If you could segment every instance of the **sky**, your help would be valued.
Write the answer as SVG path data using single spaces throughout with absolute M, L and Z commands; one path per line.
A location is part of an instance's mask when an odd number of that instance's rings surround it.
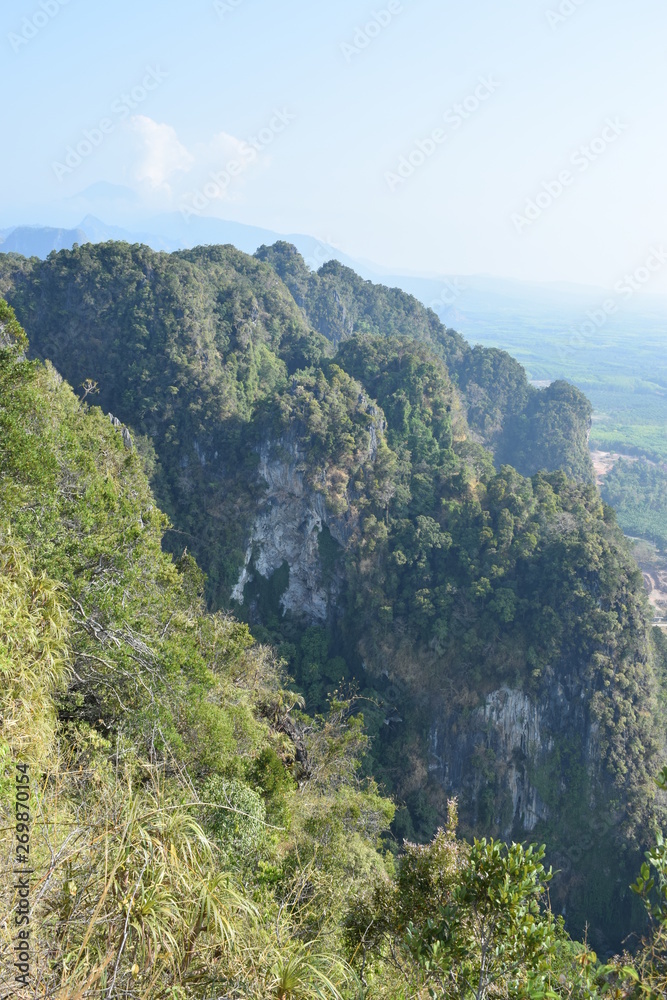
M 496 275 L 534 281 L 569 281 L 608 287 L 652 262 L 647 290 L 667 293 L 667 266 L 655 251 L 667 245 L 667 6 L 663 0 L 350 0 L 97 0 L 11 0 L 0 11 L 4 151 L 0 159 L 0 228 L 24 223 L 75 226 L 89 209 L 108 223 L 135 227 L 162 212 L 208 215 L 277 230 L 311 234 L 353 255 L 404 273 Z

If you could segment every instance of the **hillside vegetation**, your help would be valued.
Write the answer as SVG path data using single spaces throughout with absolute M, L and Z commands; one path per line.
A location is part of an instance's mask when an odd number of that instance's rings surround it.
M 248 866 L 272 899 L 275 865 L 286 863 L 295 882 L 275 881 L 291 900 L 322 900 L 332 889 L 298 889 L 303 865 L 317 867 L 331 848 L 343 867 L 326 869 L 337 886 L 331 912 L 299 911 L 293 934 L 341 957 L 355 918 L 342 905 L 356 885 L 400 877 L 402 839 L 427 843 L 449 822 L 449 846 L 430 855 L 454 874 L 472 858 L 454 835 L 448 800 L 458 797 L 460 833 L 544 843 L 555 869 L 550 899 L 577 936 L 589 922 L 593 946 L 611 950 L 643 917 L 627 888 L 663 812 L 652 783 L 663 762 L 665 735 L 661 690 L 664 650 L 653 636 L 642 580 L 614 518 L 591 483 L 586 439 L 591 408 L 567 382 L 540 393 L 528 385 L 522 368 L 503 352 L 472 348 L 409 295 L 369 284 L 335 263 L 313 275 L 289 246 L 264 247 L 254 259 L 225 246 L 168 254 L 112 243 L 52 255 L 46 262 L 8 255 L 0 261 L 0 286 L 30 334 L 30 355 L 47 360 L 78 390 L 79 400 L 48 365 L 12 360 L 11 379 L 33 372 L 5 437 L 7 518 L 19 543 L 17 563 L 72 593 L 78 651 L 57 725 L 87 724 L 106 753 L 128 752 L 183 794 L 193 785 L 201 802 L 224 799 L 273 831 L 266 880 L 249 847 Z M 417 983 L 434 942 L 425 915 L 419 952 L 404 938 Z M 394 953 L 383 930 L 374 962 Z M 398 914 L 391 934 L 407 934 L 405 916 Z M 474 863 L 505 865 L 490 851 Z M 206 576 L 206 609 L 196 559 Z
M 5 887 L 0 937 L 2 987 L 17 996 L 168 998 L 243 997 L 309 998 L 458 996 L 594 997 L 634 995 L 635 983 L 661 989 L 662 909 L 658 931 L 636 963 L 600 966 L 588 946 L 572 942 L 547 907 L 543 851 L 484 840 L 471 845 L 456 836 L 456 805 L 450 803 L 447 825 L 426 848 L 408 844 L 396 859 L 382 845 L 394 808 L 358 770 L 367 741 L 345 702 L 332 702 L 327 718 L 303 716 L 269 650 L 254 645 L 246 626 L 203 608 L 200 573 L 189 555 L 175 562 L 159 548 L 166 520 L 156 507 L 137 453 L 101 411 L 81 403 L 52 367 L 24 360 L 25 337 L 9 309 L 0 302 L 0 630 L 3 856 L 7 866 L 14 848 L 12 787 L 16 773 L 32 775 L 29 831 L 33 892 L 30 983 L 17 985 L 12 959 L 15 897 Z M 652 860 L 664 872 L 664 855 L 659 847 Z M 648 891 L 641 875 L 636 891 Z
M 342 913 L 349 892 L 385 868 L 378 839 L 392 818 L 393 806 L 356 772 L 365 741 L 358 723 L 346 723 L 346 705 L 337 705 L 329 717 L 295 725 L 300 698 L 288 691 L 271 651 L 254 644 L 247 627 L 220 613 L 207 614 L 201 599 L 202 576 L 189 555 L 174 562 L 159 545 L 167 521 L 157 508 L 137 454 L 98 408 L 88 409 L 50 366 L 21 360 L 12 315 L 3 306 L 4 347 L 0 353 L 0 665 L 2 669 L 3 859 L 11 859 L 14 763 L 30 764 L 32 781 L 31 862 L 36 872 L 33 894 L 33 976 L 44 996 L 205 997 L 214 989 L 238 996 L 315 996 L 324 985 L 330 997 L 355 978 L 342 957 Z M 35 995 L 15 990 L 11 963 L 13 922 L 2 916 L 2 986 L 17 996 Z M 4 891 L 5 916 L 16 901 Z
M 509 462 L 527 475 L 541 469 L 562 469 L 585 482 L 593 478 L 586 441 L 590 417 L 588 402 L 572 387 L 559 382 L 540 394 L 528 384 L 523 369 L 505 352 L 469 347 L 410 295 L 362 281 L 351 271 L 331 261 L 316 275 L 308 271 L 299 255 L 285 243 L 257 254 L 258 261 L 229 247 L 202 248 L 170 254 L 156 253 L 146 248 L 111 243 L 52 254 L 47 262 L 10 255 L 0 256 L 0 288 L 30 333 L 34 352 L 51 360 L 75 387 L 92 378 L 95 382 L 95 402 L 115 414 L 154 445 L 160 460 L 153 477 L 159 500 L 182 532 L 189 532 L 203 561 L 216 602 L 224 605 L 242 556 L 240 546 L 243 531 L 256 418 L 262 403 L 284 387 L 288 376 L 334 355 L 334 346 L 353 332 L 387 336 L 398 335 L 424 342 L 431 356 L 446 361 L 474 438 L 494 449 L 497 463 Z M 289 289 L 275 277 L 285 259 L 306 281 L 317 285 L 310 298 L 319 304 L 302 310 L 303 298 L 293 280 Z M 321 337 L 308 324 L 315 321 Z M 224 477 L 224 498 L 218 486 Z

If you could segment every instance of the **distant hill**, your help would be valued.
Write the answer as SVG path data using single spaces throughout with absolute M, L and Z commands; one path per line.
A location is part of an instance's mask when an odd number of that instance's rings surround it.
M 43 259 L 54 250 L 71 249 L 74 244 L 90 242 L 90 238 L 84 230 L 80 227 L 69 229 L 46 227 L 19 226 L 8 231 L 0 245 L 0 252 L 7 253 L 18 253 L 27 257 L 35 256 Z
M 0 253 L 16 252 L 28 257 L 34 256 L 45 259 L 52 250 L 71 249 L 74 244 L 99 243 L 114 240 L 135 244 L 142 243 L 157 251 L 173 251 L 203 245 L 233 245 L 244 252 L 252 254 L 263 244 L 270 244 L 285 238 L 299 249 L 311 268 L 316 269 L 329 260 L 336 259 L 358 270 L 366 271 L 357 261 L 326 243 L 306 234 L 292 234 L 284 235 L 268 229 L 209 217 L 192 217 L 187 220 L 178 212 L 161 214 L 146 221 L 146 228 L 127 228 L 108 224 L 88 213 L 77 226 L 69 229 L 44 226 L 19 226 L 0 231 Z

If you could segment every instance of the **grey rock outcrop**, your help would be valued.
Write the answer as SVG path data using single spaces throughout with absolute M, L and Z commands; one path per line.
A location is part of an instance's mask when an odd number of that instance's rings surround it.
M 522 691 L 506 687 L 499 688 L 487 694 L 482 703 L 469 713 L 461 712 L 460 707 L 443 708 L 433 713 L 429 736 L 429 773 L 449 795 L 462 795 L 464 807 L 476 814 L 484 785 L 490 783 L 496 790 L 496 814 L 486 819 L 498 828 L 503 838 L 533 830 L 539 821 L 549 819 L 549 811 L 536 786 L 536 776 L 550 763 L 556 745 L 564 738 L 575 739 L 591 772 L 600 766 L 596 724 L 586 711 L 581 687 L 567 691 L 556 681 L 533 697 Z M 479 818 L 470 814 L 473 821 Z
M 350 516 L 332 517 L 328 511 L 324 494 L 312 488 L 305 476 L 305 454 L 296 438 L 284 437 L 277 441 L 263 443 L 259 450 L 259 475 L 266 485 L 266 491 L 252 527 L 244 564 L 232 593 L 232 598 L 242 604 L 244 600 L 244 588 L 256 572 L 268 580 L 286 561 L 289 567 L 289 583 L 281 598 L 282 611 L 290 612 L 314 622 L 325 622 L 340 591 L 343 580 L 338 572 L 325 578 L 319 551 L 319 537 L 324 525 L 328 527 L 334 540 L 345 548 L 353 527 Z
M 354 502 L 354 489 L 349 480 L 343 498 L 338 494 L 334 512 L 327 503 L 328 474 L 339 472 L 335 467 L 313 467 L 310 442 L 296 423 L 278 439 L 265 439 L 257 449 L 259 458 L 258 477 L 265 489 L 249 534 L 244 563 L 230 597 L 241 605 L 244 601 L 244 589 L 256 573 L 267 580 L 286 563 L 289 568 L 289 582 L 280 599 L 282 610 L 312 623 L 323 623 L 339 611 L 338 602 L 344 583 L 342 559 L 333 560 L 337 565 L 324 567 L 320 550 L 320 537 L 325 527 L 342 553 L 349 548 L 358 526 L 358 515 Z M 368 435 L 366 446 L 356 453 L 355 458 L 362 466 L 376 461 L 380 439 L 385 432 L 386 422 L 381 408 L 361 391 L 357 403 L 365 418 Z
M 108 416 L 111 423 L 115 428 L 120 430 L 125 448 L 128 450 L 133 450 L 133 444 L 131 436 L 128 428 L 116 417 L 110 412 Z

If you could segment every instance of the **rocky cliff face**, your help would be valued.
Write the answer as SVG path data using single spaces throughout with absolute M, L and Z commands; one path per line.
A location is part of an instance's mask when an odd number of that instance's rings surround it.
M 449 796 L 460 796 L 462 808 L 473 827 L 482 822 L 491 826 L 504 838 L 531 833 L 540 821 L 550 819 L 550 810 L 538 789 L 540 771 L 549 766 L 556 742 L 573 737 L 590 769 L 596 768 L 596 725 L 586 709 L 586 692 L 574 679 L 567 688 L 553 679 L 535 696 L 504 686 L 487 694 L 482 703 L 470 711 L 459 704 L 442 705 L 435 696 L 430 703 L 429 774 Z M 267 489 L 250 533 L 245 562 L 231 596 L 243 605 L 245 587 L 258 573 L 267 580 L 287 562 L 290 580 L 281 598 L 281 608 L 312 624 L 324 623 L 336 609 L 345 581 L 340 566 L 335 574 L 325 573 L 320 552 L 320 534 L 326 526 L 337 544 L 345 551 L 356 529 L 356 518 L 349 510 L 342 516 L 332 516 L 323 495 L 306 481 L 304 448 L 296 438 L 284 438 L 262 444 L 259 450 L 259 474 Z M 493 789 L 493 815 L 482 816 L 485 788 Z
M 505 839 L 532 832 L 539 822 L 557 819 L 558 803 L 569 791 L 565 770 L 560 770 L 561 762 L 570 764 L 569 755 L 575 755 L 600 791 L 604 782 L 598 737 L 599 725 L 591 711 L 589 686 L 573 670 L 569 677 L 558 680 L 551 671 L 536 694 L 531 694 L 504 686 L 488 693 L 476 708 L 462 710 L 461 705 L 434 707 L 429 735 L 429 772 L 447 794 L 461 796 L 463 808 L 473 826 L 482 821 Z M 484 815 L 484 791 L 492 792 L 493 808 Z
M 344 582 L 342 559 L 322 559 L 322 533 L 326 529 L 329 541 L 341 556 L 349 548 L 358 528 L 359 519 L 352 473 L 358 476 L 365 466 L 371 466 L 377 459 L 379 443 L 387 428 L 382 409 L 359 390 L 356 400 L 356 408 L 366 427 L 363 443 L 354 453 L 354 469 L 343 470 L 330 462 L 314 463 L 311 454 L 311 443 L 304 434 L 298 419 L 278 438 L 267 438 L 256 448 L 259 457 L 258 478 L 265 488 L 250 531 L 243 565 L 231 594 L 232 600 L 244 604 L 246 587 L 258 575 L 267 581 L 284 566 L 288 567 L 288 583 L 280 598 L 281 609 L 310 624 L 325 623 L 336 610 Z
M 326 525 L 335 542 L 345 549 L 355 528 L 356 516 L 348 509 L 343 516 L 333 516 L 328 509 L 324 492 L 313 488 L 306 475 L 306 455 L 303 445 L 294 435 L 262 443 L 259 449 L 259 476 L 267 487 L 253 523 L 246 551 L 246 558 L 231 596 L 240 604 L 244 604 L 244 590 L 257 573 L 267 580 L 287 562 L 289 569 L 288 584 L 279 601 L 284 612 L 290 612 L 311 623 L 325 623 L 335 605 L 343 583 L 340 571 L 325 573 L 320 553 L 320 535 Z M 319 477 L 324 485 L 325 474 L 323 469 Z
M 297 441 L 282 438 L 275 442 L 266 442 L 259 449 L 259 475 L 266 485 L 266 491 L 252 527 L 244 564 L 231 597 L 241 605 L 244 601 L 244 589 L 257 573 L 268 580 L 286 562 L 289 567 L 289 583 L 281 598 L 283 612 L 293 612 L 313 622 L 325 622 L 332 598 L 337 590 L 338 581 L 326 584 L 319 556 L 319 536 L 323 526 L 328 522 L 325 499 L 322 494 L 312 490 L 305 481 L 304 455 Z
M 509 837 L 514 830 L 533 831 L 539 820 L 548 818 L 548 809 L 530 779 L 530 764 L 553 749 L 553 738 L 550 734 L 549 721 L 543 705 L 538 705 L 521 691 L 504 687 L 488 694 L 482 706 L 473 711 L 467 724 L 462 727 L 460 717 L 434 720 L 429 734 L 430 772 L 441 784 L 448 795 L 458 795 L 467 785 L 473 802 L 478 799 L 481 785 L 500 767 L 503 777 L 502 807 L 494 818 L 504 837 Z
M 459 796 L 462 818 L 471 829 L 484 828 L 503 838 L 524 838 L 542 822 L 558 821 L 560 805 L 569 795 L 567 770 L 575 757 L 587 774 L 587 787 L 604 786 L 603 765 L 597 737 L 599 726 L 591 710 L 592 684 L 576 663 L 561 663 L 558 669 L 545 669 L 538 688 L 529 692 L 503 685 L 481 696 L 474 689 L 445 694 L 432 683 L 429 690 L 410 693 L 393 660 L 400 661 L 405 651 L 391 650 L 389 644 L 383 670 L 376 663 L 373 674 L 384 675 L 410 699 L 417 697 L 428 726 L 428 776 L 448 796 Z M 315 469 L 307 464 L 307 443 L 295 432 L 264 442 L 258 447 L 258 476 L 266 488 L 252 524 L 245 559 L 231 597 L 241 605 L 249 598 L 245 587 L 259 576 L 267 580 L 287 565 L 287 584 L 280 597 L 280 608 L 307 624 L 324 624 L 339 613 L 346 583 L 344 561 L 339 556 L 334 568 L 325 567 L 321 547 L 322 532 L 327 529 L 341 556 L 352 551 L 358 538 L 358 518 L 351 489 L 343 513 L 333 513 L 326 501 L 327 468 Z M 375 461 L 379 436 L 385 431 L 381 411 L 375 409 L 365 461 Z M 404 721 L 395 713 L 386 720 L 387 725 Z M 602 803 L 590 801 L 591 810 Z M 438 663 L 432 663 L 437 677 Z

